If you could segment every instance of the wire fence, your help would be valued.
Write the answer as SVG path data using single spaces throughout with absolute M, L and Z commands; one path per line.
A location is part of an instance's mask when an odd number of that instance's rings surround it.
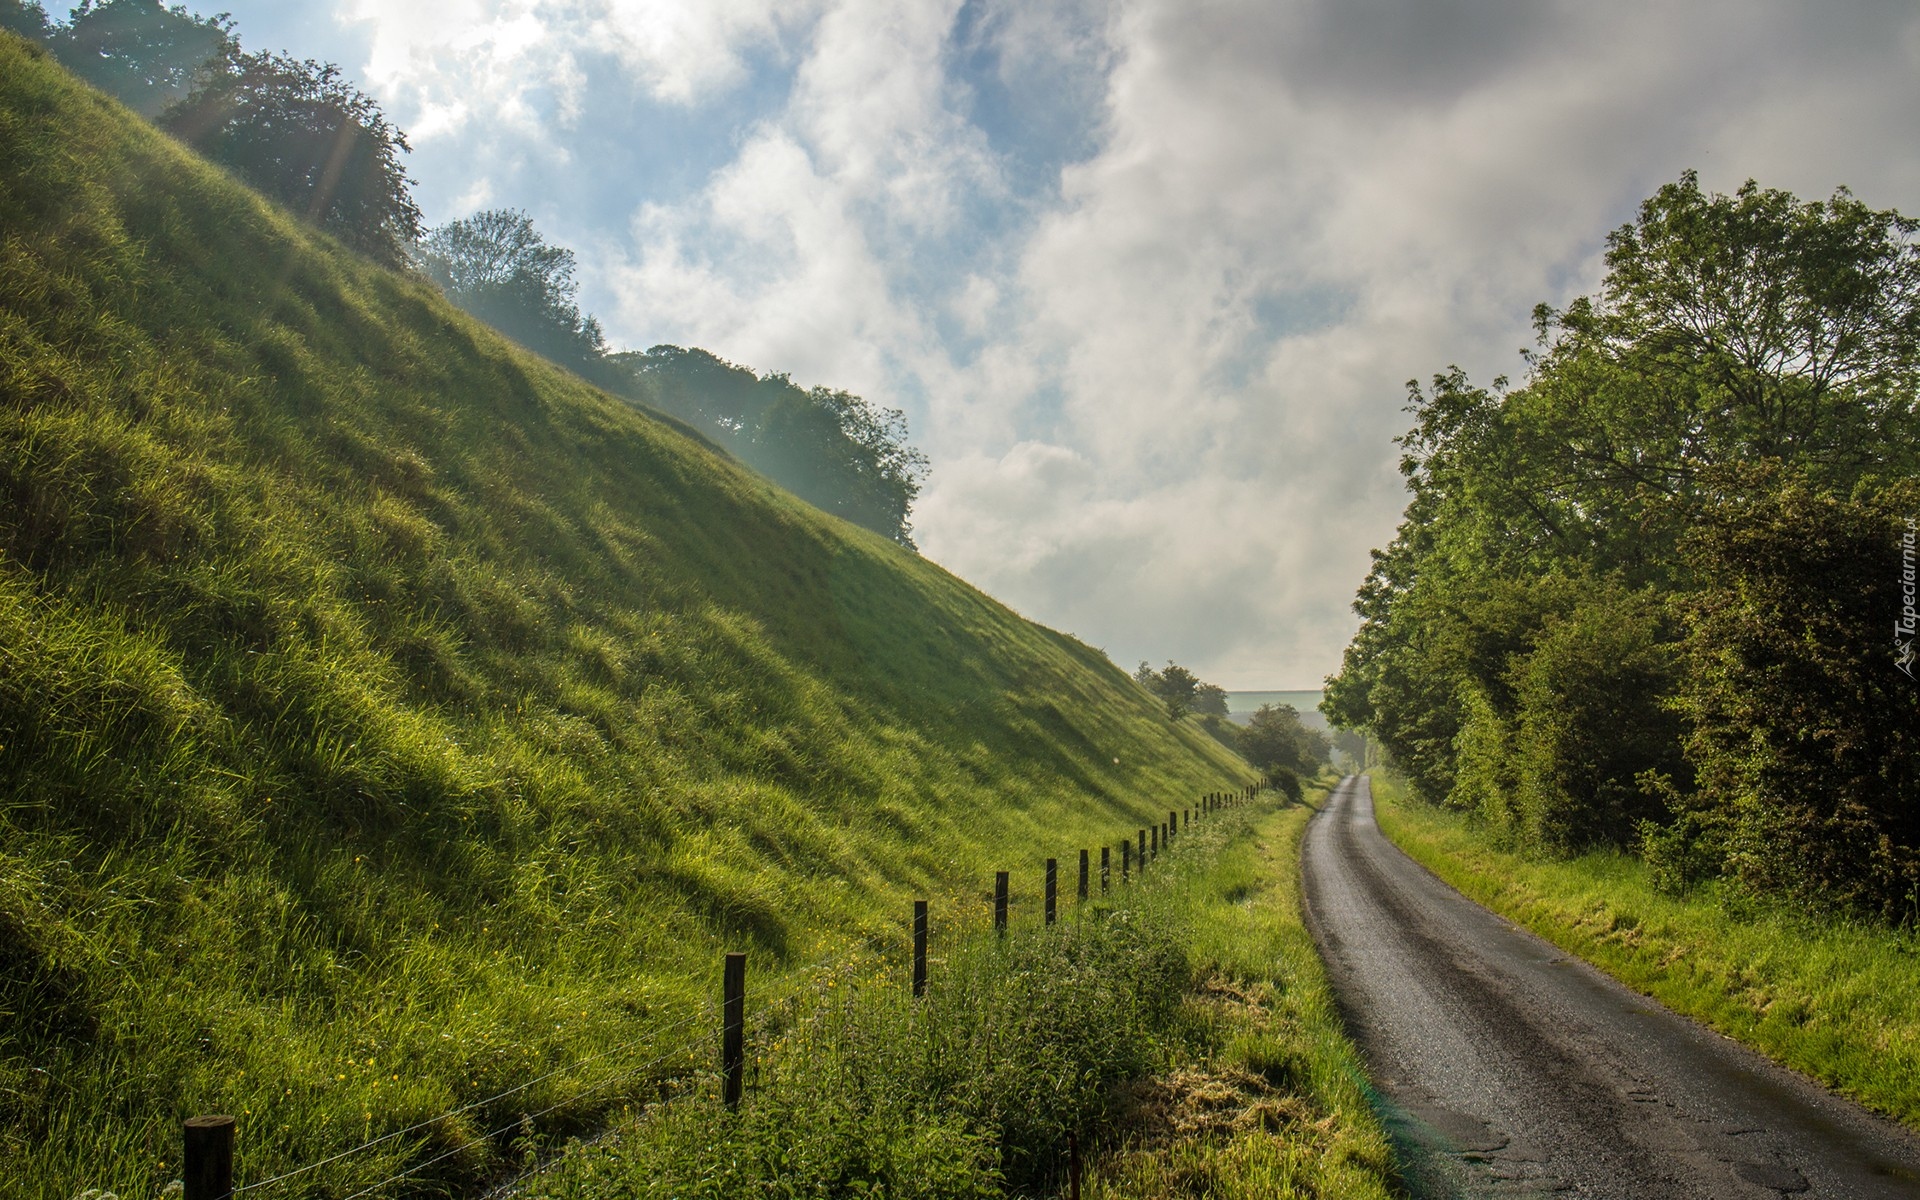
M 798 1020 L 806 997 L 818 997 L 838 985 L 834 970 L 845 961 L 831 954 L 786 976 L 777 987 L 747 988 L 742 970 L 736 994 L 730 972 L 728 991 L 717 1004 L 711 999 L 681 1019 L 546 1071 L 488 1095 L 274 1175 L 240 1184 L 233 1181 L 235 1122 L 231 1116 L 189 1117 L 184 1129 L 183 1200 L 234 1200 L 245 1195 L 281 1196 L 298 1183 L 382 1147 L 449 1131 L 459 1121 L 600 1063 L 616 1067 L 604 1077 L 476 1136 L 454 1139 L 455 1145 L 342 1195 L 337 1200 L 369 1200 L 448 1161 L 500 1143 L 517 1131 L 533 1132 L 542 1119 L 623 1086 L 635 1084 L 678 1058 L 691 1066 L 701 1059 L 696 1031 L 722 1026 L 722 1044 L 737 1048 L 748 1031 L 759 1044 Z M 1072 895 L 1082 900 L 1142 874 L 1192 819 L 1250 800 L 1273 785 L 1271 778 L 1237 791 L 1208 794 L 1195 809 L 1168 811 L 1167 821 L 1133 831 L 1118 844 L 1138 856 L 1123 851 L 1121 874 L 1113 877 L 1105 851 L 1096 870 L 1088 851 L 1081 850 Z M 745 1062 L 738 1050 L 727 1050 L 717 1063 L 728 1098 L 740 1095 Z M 1043 912 L 1048 925 L 1054 924 L 1058 910 L 1056 859 L 1047 859 Z M 999 872 L 993 897 L 994 926 L 1004 934 L 1008 921 L 1007 872 Z M 917 987 L 927 977 L 926 939 L 914 937 L 913 977 Z M 545 1168 L 537 1163 L 490 1194 L 503 1197 Z M 619 1063 L 620 1056 L 659 1051 L 640 1061 Z M 754 1016 L 750 1026 L 739 1017 L 750 999 Z M 740 1020 L 740 1028 L 729 1038 L 726 1024 Z

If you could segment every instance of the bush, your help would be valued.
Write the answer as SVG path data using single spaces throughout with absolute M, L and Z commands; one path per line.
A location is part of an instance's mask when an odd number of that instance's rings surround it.
M 1530 652 L 1513 668 L 1513 690 L 1517 701 L 1516 772 L 1518 787 L 1515 806 L 1525 841 L 1543 851 L 1564 852 L 1599 846 L 1627 847 L 1644 820 L 1663 820 L 1668 814 L 1660 797 L 1641 788 L 1642 773 L 1684 774 L 1681 719 L 1666 703 L 1677 685 L 1679 658 L 1663 605 L 1649 593 L 1632 591 L 1612 582 L 1594 586 L 1585 600 L 1564 617 L 1549 617 Z
M 1920 688 L 1897 666 L 1895 640 L 1886 636 L 1903 609 L 1902 540 L 1920 509 L 1920 484 L 1865 489 L 1850 500 L 1815 489 L 1781 472 L 1767 472 L 1728 493 L 1741 497 L 1715 507 L 1686 550 L 1703 587 L 1687 601 L 1687 672 L 1683 703 L 1695 726 L 1688 750 L 1701 782 L 1697 806 L 1728 829 L 1728 865 L 1750 890 L 1884 918 L 1910 918 L 1920 876 Z
M 735 1116 L 711 1097 L 669 1106 L 611 1144 L 575 1149 L 535 1195 L 561 1200 L 579 1197 L 731 1197 L 748 1194 L 822 1198 L 855 1195 L 960 1198 L 1043 1193 L 1062 1181 L 1067 1133 L 1092 1129 L 1106 1117 L 1118 1084 L 1152 1073 L 1178 1031 L 1183 998 L 1194 976 L 1173 918 L 1125 910 L 1005 940 L 985 935 L 954 949 L 925 998 L 917 1001 L 891 981 L 838 979 L 799 1021 L 774 1033 L 767 1078 Z
M 1638 850 L 1656 889 L 1668 895 L 1682 895 L 1721 873 L 1724 863 L 1724 850 L 1711 822 L 1698 812 L 1679 812 L 1666 825 L 1644 818 L 1638 826 Z

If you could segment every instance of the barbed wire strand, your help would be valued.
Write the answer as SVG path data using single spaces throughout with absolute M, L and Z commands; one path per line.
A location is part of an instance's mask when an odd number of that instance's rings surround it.
M 572 1062 L 500 1092 L 277 1175 L 233 1188 L 234 1196 L 297 1177 L 394 1140 L 416 1133 L 532 1088 L 538 1084 L 691 1025 L 704 1018 L 710 1018 L 716 1007 L 708 1000 L 701 1011 L 670 1026 L 656 1029 L 609 1049 Z M 749 994 L 763 1010 L 782 1006 L 810 988 L 818 995 L 826 991 L 815 976 L 838 960 L 831 953 L 797 971 L 790 984 L 770 1000 L 764 992 Z M 513 1124 L 486 1136 L 489 1140 L 528 1120 L 546 1114 L 681 1053 L 675 1050 L 635 1067 L 623 1075 L 617 1074 L 573 1097 L 561 1101 L 537 1113 L 522 1116 Z M 462 1151 L 461 1146 L 346 1198 L 355 1200 Z M 759 1024 L 767 1023 L 763 1012 Z
M 710 1000 L 701 1011 L 673 1025 L 655 1029 L 612 1048 L 570 1063 L 488 1097 L 473 1101 L 461 1107 L 426 1119 L 326 1157 L 271 1177 L 234 1187 L 231 1194 L 237 1195 L 291 1179 L 386 1143 L 429 1128 L 528 1089 L 544 1081 L 629 1049 L 643 1042 L 652 1042 L 711 1016 L 713 1006 Z
M 621 1052 L 641 1043 L 657 1041 L 661 1036 L 675 1032 L 714 1015 L 716 1006 L 710 998 L 697 1013 L 675 1024 L 655 1029 L 619 1045 L 570 1063 L 508 1089 L 328 1156 L 274 1176 L 235 1187 L 234 1196 L 291 1179 L 389 1142 L 429 1128 L 528 1089 L 542 1082 Z M 832 959 L 825 958 L 802 969 L 802 973 L 770 1001 L 762 994 L 757 998 L 762 1005 L 772 1007 L 788 1002 L 810 986 L 817 986 L 808 973 L 827 965 Z
M 492 1131 L 479 1140 L 489 1142 L 537 1118 L 579 1101 L 614 1084 L 631 1078 L 684 1052 L 688 1048 L 682 1047 L 610 1076 L 589 1088 L 534 1113 L 523 1114 L 510 1123 Z M 449 1149 L 433 1158 L 417 1164 L 347 1196 L 343 1200 L 362 1200 L 389 1185 L 408 1178 L 447 1159 L 469 1151 L 473 1147 L 470 1143 Z

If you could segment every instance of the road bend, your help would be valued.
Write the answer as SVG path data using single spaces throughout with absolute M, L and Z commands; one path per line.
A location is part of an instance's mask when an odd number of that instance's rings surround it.
M 1344 1015 L 1365 1057 L 1410 1188 L 1417 1197 L 1593 1196 L 1617 1200 L 1761 1200 L 1786 1194 L 1836 1198 L 1920 1197 L 1920 1139 L 1643 997 L 1461 896 L 1394 847 L 1377 830 L 1367 780 L 1349 778 L 1333 793 L 1305 832 L 1302 858 L 1307 914 Z

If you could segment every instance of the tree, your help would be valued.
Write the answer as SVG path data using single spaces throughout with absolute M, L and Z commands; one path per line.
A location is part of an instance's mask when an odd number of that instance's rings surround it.
M 1778 781 L 1813 761 L 1785 730 L 1836 730 L 1861 719 L 1829 651 L 1846 640 L 1815 594 L 1842 578 L 1861 597 L 1867 584 L 1821 556 L 1838 543 L 1863 556 L 1871 539 L 1805 515 L 1857 504 L 1920 471 L 1920 224 L 1838 192 L 1812 203 L 1749 183 L 1730 196 L 1704 193 L 1691 171 L 1658 191 L 1608 240 L 1607 275 L 1597 295 L 1534 313 L 1539 340 L 1523 387 L 1476 387 L 1456 368 L 1408 389 L 1412 427 L 1400 441 L 1411 499 L 1397 536 L 1375 558 L 1354 605 L 1363 620 L 1322 705 L 1337 725 L 1368 729 L 1407 774 L 1417 795 L 1487 814 L 1541 849 L 1633 843 L 1696 876 L 1695 842 L 1726 835 L 1729 860 L 1753 887 L 1780 892 L 1788 885 L 1741 858 L 1740 845 L 1790 848 L 1807 891 L 1880 912 L 1920 848 L 1880 807 L 1861 820 L 1809 816 Z M 1799 590 L 1697 540 L 1735 510 L 1777 533 L 1780 478 L 1820 500 L 1794 510 L 1808 576 Z M 1846 778 L 1890 780 L 1901 772 L 1886 743 L 1854 737 L 1859 757 L 1828 767 Z M 1798 704 L 1763 698 L 1807 661 L 1828 662 L 1805 681 Z M 1749 611 L 1766 594 L 1780 625 L 1726 614 Z M 1786 556 L 1784 534 L 1766 552 Z
M 1261 705 L 1240 733 L 1240 751 L 1248 761 L 1268 772 L 1288 772 L 1298 776 L 1309 776 L 1318 772 L 1320 766 L 1331 761 L 1332 744 L 1325 734 L 1305 726 L 1296 709 L 1289 705 Z
M 163 112 L 159 123 L 214 161 L 227 166 L 255 187 L 350 246 L 389 266 L 405 265 L 409 249 L 421 234 L 421 217 L 399 158 L 409 150 L 404 134 L 388 122 L 376 103 L 342 78 L 337 66 L 278 55 L 233 53 L 189 97 Z
M 577 303 L 576 258 L 571 250 L 547 242 L 524 211 L 495 208 L 432 229 L 416 256 L 421 269 L 438 283 L 453 302 L 531 350 L 596 378 L 606 351 L 599 321 L 582 313 Z
M 181 6 L 164 7 L 159 0 L 82 0 L 65 25 L 50 24 L 39 4 L 0 0 L 0 25 L 40 40 L 64 66 L 238 175 L 283 206 L 386 265 L 400 266 L 422 228 L 400 157 L 409 150 L 404 134 L 389 123 L 376 103 L 342 78 L 336 66 L 279 55 L 243 54 L 228 14 L 200 19 Z
M 1230 711 L 1227 693 L 1222 687 L 1209 683 L 1201 683 L 1196 686 L 1193 701 L 1193 710 L 1197 715 L 1208 716 L 1227 717 Z
M 814 505 L 914 548 L 908 514 L 927 470 L 924 454 L 906 443 L 907 429 L 904 413 L 893 409 L 876 409 L 861 398 L 843 390 L 818 387 L 803 391 L 781 374 L 761 380 L 775 385 L 778 397 L 743 440 L 747 461 Z
M 907 419 L 901 411 L 875 405 L 847 391 L 822 387 L 802 389 L 783 373 L 760 374 L 699 349 L 662 345 L 641 354 L 625 353 L 610 356 L 610 365 L 628 377 L 618 390 L 692 424 L 760 472 L 812 504 L 914 549 L 910 513 L 929 468 L 925 455 L 909 443 Z
M 204 77 L 237 51 L 232 20 L 224 14 L 209 18 L 194 17 L 183 6 L 163 7 L 159 0 L 82 0 L 65 26 L 45 26 L 49 47 L 65 67 L 150 120 L 187 96 Z
M 628 351 L 611 355 L 613 362 L 628 371 L 639 385 L 638 397 L 655 407 L 729 441 L 739 435 L 749 437 L 769 406 L 776 400 L 780 387 L 763 387 L 761 377 L 749 368 L 732 363 L 702 349 L 662 344 L 641 353 Z
M 1332 742 L 1334 750 L 1346 758 L 1352 770 L 1357 771 L 1366 769 L 1369 765 L 1368 742 L 1365 734 L 1350 729 L 1338 728 L 1333 733 Z
M 49 39 L 50 25 L 43 7 L 31 0 L 0 0 L 0 29 L 4 29 L 37 42 L 45 43 Z
M 1165 669 L 1156 671 L 1144 660 L 1135 674 L 1135 679 L 1164 702 L 1170 720 L 1178 721 L 1193 709 L 1196 693 L 1202 684 L 1191 671 L 1169 660 Z
M 1685 545 L 1705 585 L 1685 598 L 1687 673 L 1681 706 L 1692 727 L 1689 752 L 1701 778 L 1681 817 L 1749 889 L 1888 920 L 1915 921 L 1920 895 L 1920 691 L 1898 657 L 1899 639 L 1914 636 L 1905 616 L 1914 606 L 1912 549 L 1920 510 L 1920 483 L 1906 480 L 1841 496 L 1814 486 L 1796 472 L 1771 467 L 1743 470 Z
M 1649 774 L 1683 790 L 1691 785 L 1691 771 L 1683 755 L 1684 724 L 1671 701 L 1679 682 L 1682 657 L 1664 599 L 1649 590 L 1629 589 L 1614 579 L 1586 582 L 1564 615 L 1548 616 L 1524 652 L 1511 657 L 1508 670 L 1513 689 L 1511 758 L 1516 784 L 1511 790 L 1517 835 L 1527 845 L 1553 853 L 1602 845 L 1628 849 L 1645 821 L 1663 822 L 1669 815 L 1662 790 L 1650 789 L 1642 782 Z

